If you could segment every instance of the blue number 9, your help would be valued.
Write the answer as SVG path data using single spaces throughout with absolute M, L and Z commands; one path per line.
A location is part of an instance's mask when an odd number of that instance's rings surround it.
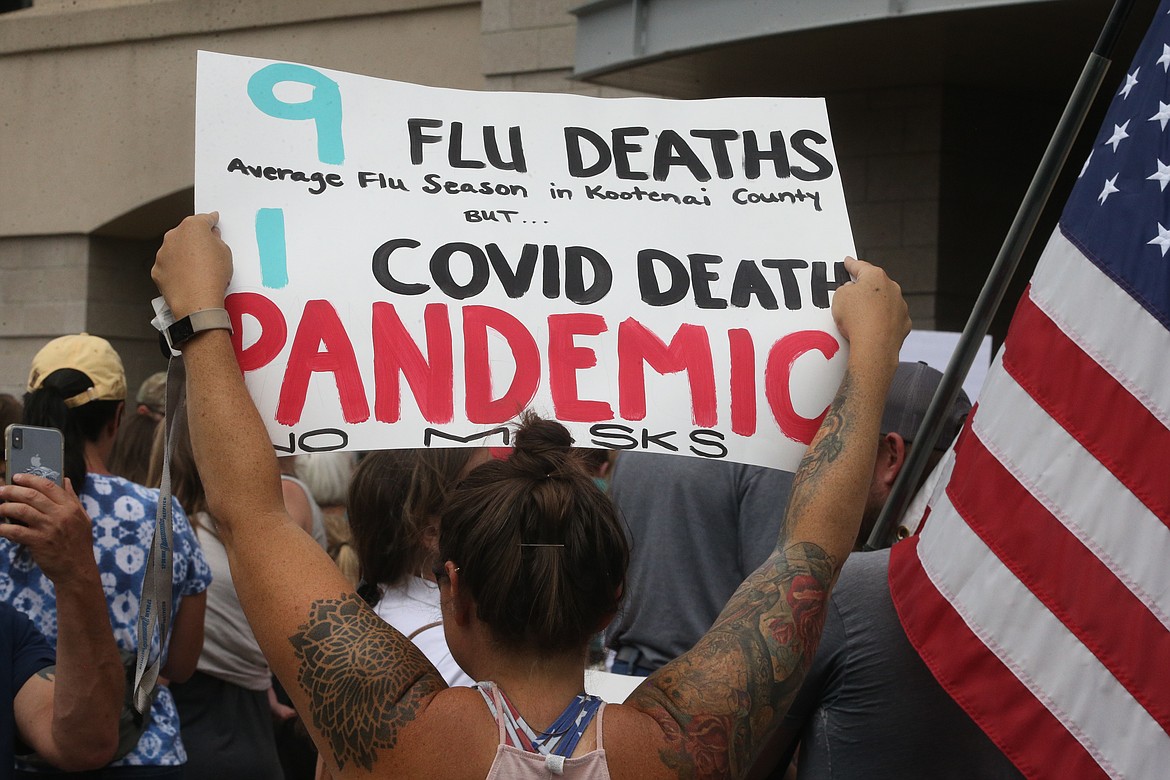
M 261 111 L 274 118 L 298 120 L 313 119 L 316 125 L 318 159 L 324 164 L 341 164 L 344 160 L 344 149 L 342 137 L 342 103 L 339 85 L 318 71 L 302 65 L 286 63 L 276 63 L 265 67 L 255 73 L 249 80 L 247 91 L 254 105 Z M 275 85 L 283 82 L 296 82 L 312 87 L 312 95 L 309 100 L 296 103 L 288 103 L 278 99 L 274 94 Z

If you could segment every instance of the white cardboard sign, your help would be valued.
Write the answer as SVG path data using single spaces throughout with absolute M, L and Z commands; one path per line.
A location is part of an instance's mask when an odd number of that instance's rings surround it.
M 526 406 L 565 422 L 579 445 L 678 453 L 793 469 L 798 462 L 844 371 L 844 350 L 828 309 L 832 291 L 847 278 L 841 260 L 855 251 L 823 100 L 765 98 L 682 101 L 460 91 L 400 83 L 295 64 L 200 52 L 198 63 L 196 209 L 220 211 L 223 236 L 233 250 L 236 269 L 228 300 L 241 367 L 277 449 L 283 452 L 508 443 L 507 426 Z

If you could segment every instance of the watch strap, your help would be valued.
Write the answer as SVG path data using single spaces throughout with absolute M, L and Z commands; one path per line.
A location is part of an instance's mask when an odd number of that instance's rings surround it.
M 208 330 L 223 329 L 233 332 L 229 314 L 224 308 L 210 308 L 194 312 L 168 326 L 165 330 L 166 339 L 171 349 L 176 349 L 197 334 Z

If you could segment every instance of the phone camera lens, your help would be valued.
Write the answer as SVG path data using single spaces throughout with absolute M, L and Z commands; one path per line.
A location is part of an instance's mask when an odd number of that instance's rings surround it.
M 23 434 L 19 430 L 13 431 L 12 441 L 14 449 L 18 450 L 22 449 L 23 441 Z

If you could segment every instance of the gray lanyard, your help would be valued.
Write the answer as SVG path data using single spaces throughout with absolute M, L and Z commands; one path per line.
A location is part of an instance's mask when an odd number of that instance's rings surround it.
M 167 393 L 164 424 L 166 428 L 162 471 L 152 544 L 148 557 L 140 602 L 137 632 L 137 656 L 134 686 L 134 706 L 139 713 L 144 713 L 151 708 L 172 621 L 173 563 L 173 502 L 170 467 L 173 445 L 173 426 L 185 411 L 185 371 L 182 358 L 172 356 L 168 363 L 167 380 Z M 152 645 L 156 628 L 159 642 L 159 653 L 152 658 Z

